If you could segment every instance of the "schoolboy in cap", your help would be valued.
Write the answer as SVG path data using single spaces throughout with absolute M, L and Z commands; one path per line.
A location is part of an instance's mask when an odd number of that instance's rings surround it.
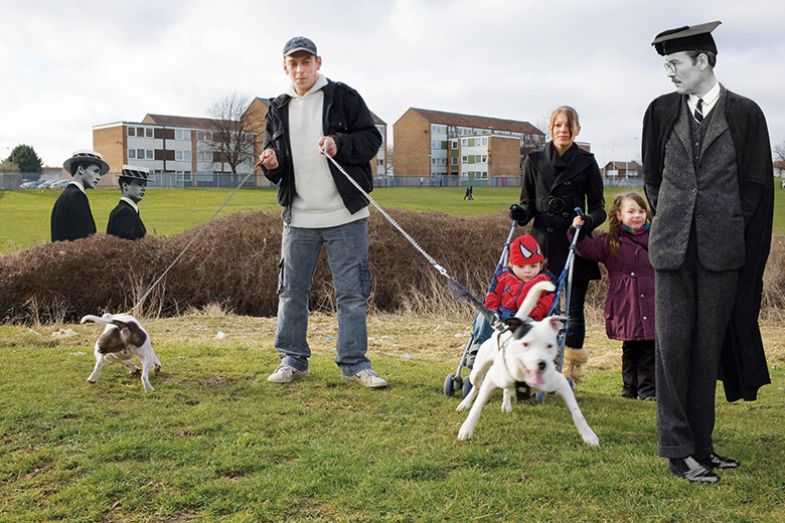
M 642 150 L 646 194 L 656 215 L 650 231 L 649 254 L 655 273 L 657 427 L 660 457 L 668 458 L 671 472 L 692 482 L 716 483 L 720 480 L 714 469 L 735 468 L 740 462 L 716 454 L 712 438 L 715 419 L 716 380 L 723 379 L 727 400 L 755 400 L 758 388 L 770 381 L 758 325 L 763 275 L 770 245 L 773 213 L 772 163 L 767 126 L 762 110 L 751 100 L 727 90 L 714 75 L 718 51 L 711 33 L 721 22 L 713 22 L 660 32 L 651 43 L 664 58 L 667 75 L 677 91 L 657 98 L 649 106 L 644 116 Z
M 319 72 L 322 62 L 315 44 L 306 37 L 294 37 L 285 44 L 283 51 L 283 69 L 291 81 L 289 91 L 270 101 L 266 121 L 265 144 L 258 163 L 269 180 L 278 185 L 278 201 L 283 206 L 284 229 L 282 243 L 281 277 L 275 346 L 281 358 L 279 367 L 267 378 L 270 382 L 287 383 L 307 375 L 310 350 L 307 341 L 308 303 L 314 270 L 323 244 L 326 248 L 334 283 L 338 313 L 337 362 L 344 377 L 372 388 L 386 387 L 387 382 L 372 370 L 367 355 L 367 334 L 366 321 L 370 291 L 368 256 L 368 200 L 324 155 L 334 158 L 366 193 L 372 190 L 371 161 L 381 144 L 381 136 L 375 126 L 371 114 L 361 96 L 347 85 L 329 80 Z
M 74 240 L 87 237 L 96 233 L 96 227 L 85 190 L 95 188 L 102 176 L 108 172 L 109 166 L 99 153 L 88 150 L 79 150 L 63 163 L 63 168 L 73 177 L 57 200 L 52 210 L 50 227 L 51 233 L 51 241 L 57 241 Z
M 142 238 L 146 235 L 146 229 L 141 219 L 138 204 L 144 196 L 149 179 L 149 169 L 130 165 L 123 165 L 122 174 L 119 178 L 118 183 L 122 192 L 122 196 L 117 206 L 111 211 L 107 227 L 107 234 L 113 235 L 123 239 L 134 240 Z

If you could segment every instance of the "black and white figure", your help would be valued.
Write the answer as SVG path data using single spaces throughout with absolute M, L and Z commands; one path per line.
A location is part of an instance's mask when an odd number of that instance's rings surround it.
M 117 180 L 122 192 L 122 196 L 117 206 L 111 211 L 107 227 L 107 234 L 130 240 L 142 239 L 146 234 L 146 229 L 141 218 L 138 205 L 145 194 L 149 180 L 149 168 L 127 165 L 123 165 L 122 174 Z
M 770 246 L 773 216 L 773 187 L 771 154 L 767 125 L 761 109 L 753 101 L 727 90 L 714 75 L 718 49 L 711 33 L 720 21 L 659 32 L 652 44 L 664 58 L 667 75 L 676 91 L 656 98 L 647 109 L 643 123 L 642 152 L 646 193 L 655 214 L 650 233 L 649 254 L 655 271 L 657 428 L 660 456 L 669 459 L 671 472 L 690 481 L 712 483 L 720 481 L 713 469 L 738 467 L 738 461 L 715 454 L 712 437 L 715 421 L 716 379 L 723 379 L 727 400 L 755 400 L 758 388 L 770 381 L 758 323 L 763 277 Z
M 51 241 L 58 241 L 75 240 L 93 235 L 97 232 L 87 196 L 85 191 L 96 187 L 102 176 L 108 172 L 109 166 L 99 153 L 87 150 L 78 150 L 63 164 L 63 168 L 71 174 L 72 179 L 58 198 L 53 208 L 51 216 Z

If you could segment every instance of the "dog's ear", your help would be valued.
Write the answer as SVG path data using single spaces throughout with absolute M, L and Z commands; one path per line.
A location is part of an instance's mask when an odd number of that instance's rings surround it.
M 545 319 L 547 320 L 550 326 L 554 331 L 558 331 L 563 328 L 568 318 L 564 316 L 551 316 Z
M 512 333 L 514 338 L 519 339 L 523 337 L 531 328 L 531 324 L 529 321 L 520 319 L 520 318 L 514 316 L 504 320 L 504 322 Z

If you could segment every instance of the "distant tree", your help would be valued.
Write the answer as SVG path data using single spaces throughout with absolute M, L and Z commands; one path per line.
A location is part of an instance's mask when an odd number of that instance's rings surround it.
M 249 105 L 249 97 L 235 93 L 215 101 L 208 112 L 213 120 L 212 138 L 207 141 L 208 145 L 213 149 L 215 162 L 223 162 L 229 164 L 232 173 L 236 175 L 238 166 L 245 162 L 253 164 L 254 144 L 255 135 L 249 122 L 242 117 Z
M 11 162 L 17 165 L 22 173 L 33 173 L 40 174 L 42 170 L 42 161 L 35 151 L 32 146 L 21 144 L 16 146 L 6 160 Z
M 21 172 L 20 167 L 8 159 L 4 159 L 0 164 L 0 172 L 5 173 L 17 173 Z
M 774 150 L 775 157 L 776 159 L 781 161 L 785 161 L 785 142 L 782 143 L 777 145 L 775 145 Z

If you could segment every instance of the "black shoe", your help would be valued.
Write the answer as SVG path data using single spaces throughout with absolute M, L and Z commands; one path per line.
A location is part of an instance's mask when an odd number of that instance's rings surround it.
M 697 459 L 703 466 L 712 469 L 732 469 L 740 467 L 740 462 L 731 458 L 718 455 L 712 452 L 706 459 Z
M 669 469 L 673 475 L 686 479 L 691 482 L 702 483 L 719 483 L 720 477 L 711 470 L 702 465 L 696 460 L 692 456 L 684 458 L 675 458 L 669 459 Z
M 635 390 L 628 387 L 623 387 L 619 395 L 623 398 L 630 399 L 636 399 L 637 397 L 637 393 Z

